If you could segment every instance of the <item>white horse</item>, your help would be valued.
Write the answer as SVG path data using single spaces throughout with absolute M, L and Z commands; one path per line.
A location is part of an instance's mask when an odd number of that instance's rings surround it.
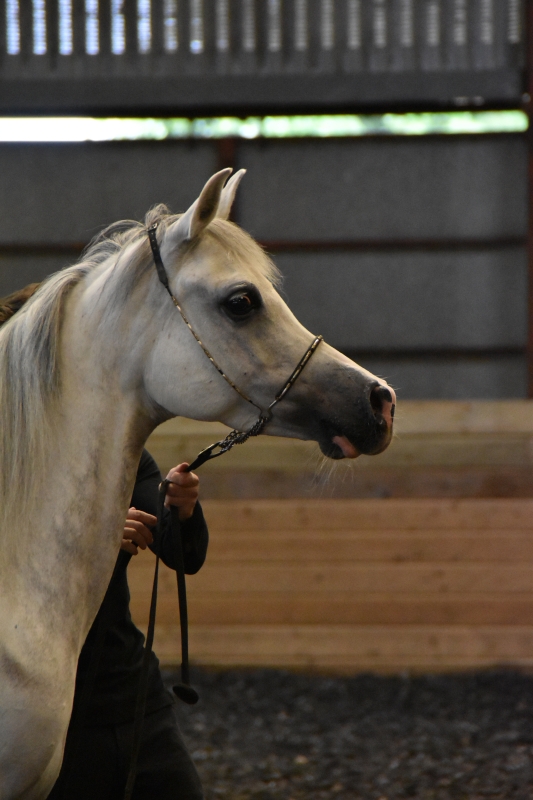
M 143 444 L 156 425 L 175 415 L 220 422 L 247 431 L 258 414 L 216 371 L 199 346 L 158 279 L 145 225 L 130 222 L 113 225 L 88 248 L 82 261 L 51 276 L 28 303 L 0 331 L 0 800 L 40 800 L 46 797 L 58 776 L 70 716 L 79 653 L 106 591 L 119 550 L 124 521 Z M 257 405 L 266 409 L 312 341 L 312 335 L 295 319 L 276 290 L 277 270 L 254 241 L 227 218 L 242 170 L 223 187 L 231 170 L 224 170 L 210 178 L 198 199 L 183 216 L 171 216 L 161 205 L 147 215 L 146 226 L 158 221 L 159 246 L 172 291 L 194 328 L 222 368 Z M 384 383 L 323 342 L 275 411 L 266 434 L 316 440 L 325 454 L 335 459 L 382 451 L 391 439 L 394 393 Z

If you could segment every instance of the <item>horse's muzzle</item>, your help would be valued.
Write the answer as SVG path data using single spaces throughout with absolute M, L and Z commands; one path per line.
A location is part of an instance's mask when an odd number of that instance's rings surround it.
M 355 458 L 362 454 L 369 455 L 376 455 L 384 451 L 390 443 L 392 436 L 396 397 L 394 390 L 385 383 L 375 382 L 370 386 L 366 400 L 358 407 L 354 419 L 351 424 L 333 430 L 330 425 L 326 425 L 329 431 L 327 444 L 322 438 L 321 446 L 322 452 L 329 457 L 334 459 L 347 458 Z

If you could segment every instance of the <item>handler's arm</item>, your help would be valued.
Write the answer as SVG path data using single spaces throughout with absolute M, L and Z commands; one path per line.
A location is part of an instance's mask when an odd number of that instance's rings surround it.
M 197 499 L 199 482 L 197 476 L 184 472 L 186 465 L 182 464 L 170 471 L 167 477 L 173 482 L 166 497 L 166 506 L 172 504 L 180 509 L 181 532 L 185 569 L 186 574 L 194 574 L 200 569 L 205 560 L 208 543 L 208 531 L 200 504 Z M 143 450 L 131 503 L 136 509 L 156 515 L 158 488 L 161 481 L 161 475 L 154 460 L 147 452 Z M 170 513 L 167 506 L 164 511 L 161 539 L 150 545 L 152 550 L 158 548 L 162 559 L 166 565 L 174 569 L 176 568 L 170 521 Z M 157 535 L 154 528 L 153 533 Z

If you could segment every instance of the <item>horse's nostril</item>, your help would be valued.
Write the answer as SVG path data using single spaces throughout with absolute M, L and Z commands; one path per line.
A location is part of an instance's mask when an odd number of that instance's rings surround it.
M 382 413 L 385 404 L 392 404 L 392 395 L 388 388 L 378 385 L 371 390 L 370 397 L 370 403 L 374 413 Z

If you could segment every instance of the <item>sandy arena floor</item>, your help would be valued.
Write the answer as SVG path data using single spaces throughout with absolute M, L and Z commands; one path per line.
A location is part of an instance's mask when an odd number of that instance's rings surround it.
M 421 800 L 515 800 L 533 800 L 533 678 L 513 672 L 491 672 L 457 676 L 386 678 L 364 675 L 352 678 L 321 678 L 271 670 L 237 671 L 195 672 L 192 679 L 202 698 L 193 709 L 180 704 L 183 733 L 202 777 L 207 800 L 393 800 L 400 797 Z

